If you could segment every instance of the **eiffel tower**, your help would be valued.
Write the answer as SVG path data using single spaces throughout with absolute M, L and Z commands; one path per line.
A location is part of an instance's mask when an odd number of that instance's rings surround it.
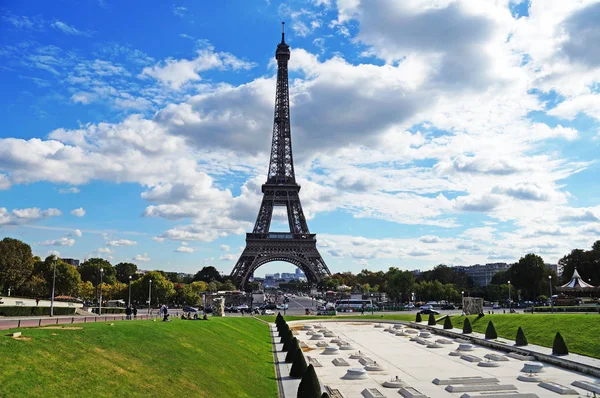
M 231 279 L 242 291 L 247 281 L 253 274 L 255 270 L 266 263 L 274 261 L 284 261 L 295 265 L 303 271 L 312 286 L 324 277 L 331 274 L 316 246 L 316 234 L 310 234 L 299 198 L 300 185 L 296 183 L 293 163 L 290 120 L 288 76 L 288 62 L 290 58 L 289 46 L 285 42 L 282 22 L 282 40 L 278 45 L 275 54 L 278 65 L 273 132 L 270 161 L 266 183 L 262 185 L 263 198 L 253 231 L 246 234 L 246 246 L 231 274 Z M 274 206 L 286 206 L 290 232 L 271 232 L 270 228 Z

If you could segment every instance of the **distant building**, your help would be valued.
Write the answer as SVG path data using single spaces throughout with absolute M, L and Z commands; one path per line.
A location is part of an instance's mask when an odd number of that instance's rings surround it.
M 63 262 L 74 266 L 77 267 L 80 265 L 80 260 L 76 259 L 66 258 L 61 258 L 61 262 L 62 260 Z
M 552 270 L 560 277 L 562 274 L 562 269 L 559 269 L 558 264 L 545 264 L 546 267 Z M 560 274 L 559 272 L 560 270 Z
M 489 263 L 484 265 L 478 264 L 470 266 L 458 266 L 454 267 L 455 270 L 464 272 L 468 275 L 473 279 L 475 284 L 485 288 L 491 281 L 493 277 L 496 273 L 505 271 L 511 266 L 506 263 Z

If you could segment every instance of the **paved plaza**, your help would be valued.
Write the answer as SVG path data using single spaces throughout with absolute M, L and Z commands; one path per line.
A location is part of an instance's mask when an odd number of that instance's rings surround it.
M 562 390 L 573 395 L 592 396 L 589 389 L 600 388 L 597 378 L 544 363 L 540 373 L 532 358 L 513 358 L 506 353 L 463 341 L 426 332 L 421 338 L 421 331 L 399 323 L 352 322 L 314 322 L 288 323 L 301 344 L 308 363 L 313 363 L 321 384 L 342 397 L 452 397 L 554 397 L 560 395 L 556 390 Z M 285 397 L 295 397 L 299 380 L 287 377 L 291 364 L 284 363 L 285 353 L 281 353 L 281 344 L 276 344 L 280 382 Z M 587 390 L 571 385 L 577 381 L 591 384 Z M 393 388 L 383 387 L 383 382 L 397 381 Z M 591 358 L 587 362 L 600 368 L 600 361 Z M 527 363 L 531 372 L 521 372 Z M 304 325 L 311 325 L 314 329 L 306 330 Z M 467 351 L 456 351 L 462 345 Z M 315 338 L 314 332 L 324 336 Z M 366 372 L 362 369 L 375 369 Z

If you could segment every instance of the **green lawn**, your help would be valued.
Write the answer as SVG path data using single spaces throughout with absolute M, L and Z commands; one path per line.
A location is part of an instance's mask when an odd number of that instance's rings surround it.
M 600 315 L 594 314 L 497 314 L 493 315 L 486 315 L 478 320 L 476 316 L 469 316 L 474 331 L 484 333 L 489 321 L 493 321 L 498 336 L 509 339 L 514 340 L 518 327 L 522 327 L 529 343 L 547 347 L 552 347 L 553 342 L 556 332 L 560 332 L 568 346 L 570 352 L 593 357 L 600 359 Z M 286 321 L 308 319 L 353 319 L 393 320 L 414 321 L 416 314 L 391 314 L 359 315 L 353 314 L 351 315 L 339 315 L 335 317 L 311 316 L 285 316 Z M 452 321 L 455 328 L 462 328 L 465 316 L 452 316 Z M 262 319 L 271 322 L 275 320 L 275 316 L 263 316 Z M 422 315 L 423 323 L 427 323 L 428 315 Z
M 469 316 L 474 331 L 484 333 L 489 321 L 492 321 L 499 337 L 510 339 L 514 340 L 519 326 L 523 329 L 529 343 L 548 347 L 552 347 L 553 342 L 556 332 L 560 332 L 569 348 L 569 352 L 600 358 L 600 316 L 595 314 L 496 314 L 494 315 L 486 315 L 478 320 L 476 316 Z M 462 329 L 465 317 L 452 317 L 453 327 Z
M 106 323 L 80 324 L 72 325 L 83 328 L 75 330 L 40 328 L 21 329 L 27 340 L 15 340 L 4 331 L 0 337 L 0 397 L 25 397 L 58 396 L 64 397 L 101 396 L 133 396 L 244 397 L 278 397 L 268 326 L 254 319 L 241 318 L 212 318 L 208 321 L 185 321 L 176 319 L 171 322 L 137 321 Z

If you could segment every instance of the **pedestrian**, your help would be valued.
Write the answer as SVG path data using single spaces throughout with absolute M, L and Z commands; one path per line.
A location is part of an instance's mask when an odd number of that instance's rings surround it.
M 126 318 L 127 320 L 131 320 L 131 318 L 132 310 L 130 306 L 127 306 L 126 309 Z
M 38 296 L 36 299 L 36 306 L 39 306 L 40 299 Z
M 133 315 L 134 319 L 137 319 L 137 309 L 134 305 L 133 310 Z
M 364 315 L 365 306 L 364 302 L 361 307 L 361 315 Z

